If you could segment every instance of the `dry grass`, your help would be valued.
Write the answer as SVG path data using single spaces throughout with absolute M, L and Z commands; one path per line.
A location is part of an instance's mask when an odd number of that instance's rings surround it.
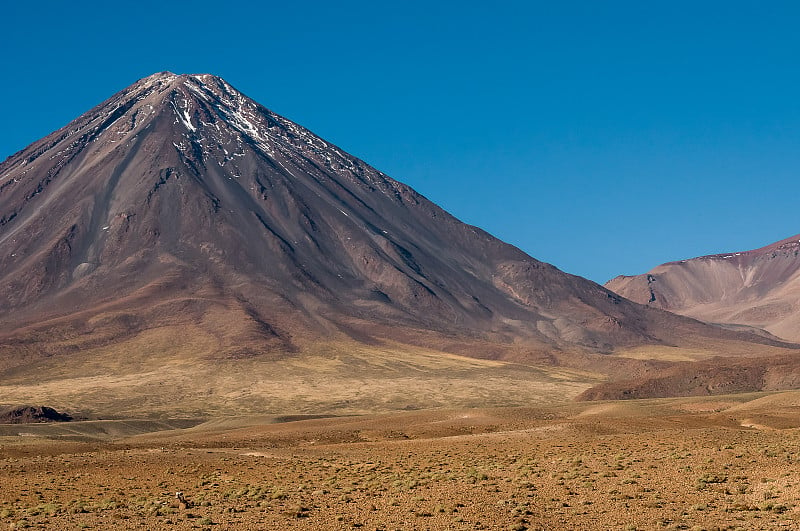
M 719 356 L 732 358 L 747 357 L 764 357 L 772 355 L 786 354 L 792 352 L 778 348 L 766 346 L 755 348 L 750 344 L 740 342 L 721 340 L 716 340 L 705 344 L 699 344 L 692 347 L 678 347 L 662 345 L 647 345 L 623 349 L 615 352 L 615 356 L 639 360 L 655 360 L 675 362 L 686 361 L 700 361 Z
M 35 403 L 99 418 L 161 417 L 202 417 L 259 413 L 278 414 L 358 414 L 409 409 L 448 407 L 509 406 L 565 401 L 602 380 L 599 375 L 556 367 L 537 367 L 457 356 L 428 349 L 398 345 L 372 346 L 342 342 L 311 345 L 302 353 L 275 359 L 264 357 L 221 359 L 217 356 L 219 344 L 213 335 L 200 329 L 162 327 L 150 330 L 112 346 L 85 350 L 70 354 L 69 363 L 59 357 L 44 359 L 22 376 L 4 378 L 0 390 L 2 401 L 10 405 Z M 42 375 L 31 384 L 31 374 Z
M 719 354 L 712 350 L 694 349 L 690 349 L 678 347 L 651 345 L 626 349 L 615 353 L 616 356 L 639 360 L 655 360 L 675 362 L 680 361 L 696 361 L 709 358 Z

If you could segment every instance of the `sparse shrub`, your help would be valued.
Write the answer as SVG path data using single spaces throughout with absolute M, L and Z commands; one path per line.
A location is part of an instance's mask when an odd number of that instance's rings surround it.
M 708 485 L 713 484 L 718 484 L 727 482 L 728 479 L 727 476 L 723 476 L 714 474 L 707 474 L 697 479 L 696 484 L 697 489 L 701 490 L 705 489 Z
M 271 499 L 276 500 L 280 500 L 288 498 L 288 494 L 285 493 L 282 489 L 278 488 L 277 488 L 272 491 L 272 492 L 270 496 Z
M 487 480 L 488 478 L 487 474 L 478 470 L 474 468 L 468 469 L 466 474 L 467 478 L 471 483 L 475 483 L 478 481 Z
M 60 506 L 51 502 L 46 504 L 40 504 L 32 508 L 28 509 L 28 514 L 32 516 L 45 515 L 52 516 L 60 512 Z

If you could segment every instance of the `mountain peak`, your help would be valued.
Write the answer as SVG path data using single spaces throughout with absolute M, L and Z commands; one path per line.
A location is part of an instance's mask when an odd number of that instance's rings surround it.
M 749 253 L 762 254 L 779 251 L 782 252 L 795 252 L 800 250 L 800 234 L 797 234 L 766 246 L 749 252 Z
M 288 135 L 295 140 L 301 136 L 305 144 L 327 147 L 325 143 L 304 129 L 273 113 L 242 94 L 221 78 L 210 74 L 175 74 L 171 72 L 159 72 L 138 81 L 80 117 L 70 124 L 34 145 L 37 153 L 55 148 L 59 154 L 74 153 L 88 142 L 101 148 L 114 148 L 158 123 L 163 135 L 170 136 L 175 149 L 194 159 L 218 155 L 216 162 L 223 165 L 236 156 L 241 156 L 243 148 L 256 149 L 271 157 L 277 150 L 276 143 L 286 143 Z M 21 152 L 7 159 L 0 171 L 0 183 L 14 181 L 31 171 L 26 166 L 39 155 L 24 157 Z M 194 160 L 202 165 L 204 161 Z
M 663 265 L 680 264 L 684 264 L 692 261 L 709 260 L 729 260 L 734 259 L 738 261 L 749 260 L 755 257 L 775 253 L 792 253 L 796 255 L 800 248 L 800 234 L 798 234 L 759 248 L 743 251 L 720 253 L 707 255 L 667 263 Z
M 162 82 L 169 83 L 177 79 L 185 80 L 190 78 L 194 78 L 203 82 L 209 82 L 213 80 L 221 80 L 221 78 L 212 74 L 205 73 L 189 74 L 177 74 L 170 71 L 161 71 L 150 75 L 139 80 L 133 85 L 157 82 Z
M 144 82 L 160 80 L 171 80 L 179 76 L 171 71 L 160 71 L 162 72 L 157 72 L 139 80 L 138 83 Z

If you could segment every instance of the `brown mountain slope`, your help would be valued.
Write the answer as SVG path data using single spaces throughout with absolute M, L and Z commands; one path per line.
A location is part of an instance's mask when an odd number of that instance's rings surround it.
M 0 374 L 27 403 L 40 397 L 24 385 L 47 380 L 49 394 L 141 384 L 129 398 L 133 408 L 172 392 L 194 397 L 204 384 L 206 395 L 238 397 L 231 384 L 245 381 L 263 394 L 258 374 L 241 374 L 242 368 L 269 370 L 270 365 L 222 364 L 219 360 L 286 360 L 325 349 L 307 368 L 313 372 L 334 363 L 339 375 L 358 368 L 342 363 L 344 347 L 383 344 L 420 346 L 467 355 L 528 363 L 561 361 L 595 370 L 639 366 L 640 362 L 598 360 L 587 354 L 643 345 L 669 345 L 725 351 L 731 344 L 746 344 L 752 353 L 773 352 L 781 343 L 747 333 L 728 331 L 629 301 L 588 280 L 564 273 L 457 219 L 412 190 L 244 96 L 220 78 L 209 75 L 177 75 L 165 72 L 142 79 L 66 126 L 0 163 Z M 299 363 L 282 372 L 292 382 Z M 79 387 L 55 385 L 63 379 Z
M 634 301 L 689 316 L 709 322 L 751 326 L 764 329 L 779 337 L 794 341 L 800 341 L 800 234 L 756 250 L 707 256 L 664 264 L 643 275 L 617 277 L 605 284 L 607 288 Z

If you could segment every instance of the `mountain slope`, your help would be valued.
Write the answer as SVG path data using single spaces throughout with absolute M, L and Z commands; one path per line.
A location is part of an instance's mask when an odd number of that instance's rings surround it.
M 800 235 L 796 235 L 756 250 L 707 256 L 663 264 L 643 275 L 617 277 L 605 284 L 607 288 L 634 301 L 711 322 L 762 328 L 777 336 L 793 341 L 800 341 Z
M 213 396 L 227 404 L 235 397 L 270 394 L 260 370 L 291 382 L 303 369 L 315 374 L 368 374 L 363 364 L 378 363 L 379 374 L 415 374 L 431 360 L 414 347 L 524 363 L 563 363 L 597 372 L 638 370 L 648 364 L 587 354 L 643 345 L 671 345 L 711 352 L 744 342 L 753 353 L 780 351 L 781 343 L 746 333 L 728 331 L 629 301 L 588 280 L 564 273 L 457 219 L 409 188 L 242 95 L 222 79 L 209 75 L 177 75 L 165 72 L 142 79 L 67 125 L 0 164 L 0 374 L 21 400 L 37 401 L 41 393 L 84 401 L 99 388 L 109 390 L 95 401 L 105 408 L 120 407 L 122 387 L 132 408 L 169 399 L 184 408 L 186 397 Z M 398 354 L 392 359 L 344 354 L 367 345 L 380 346 Z M 325 376 L 326 399 L 341 391 Z M 230 364 L 244 358 L 266 362 Z M 315 352 L 314 362 L 299 357 Z

